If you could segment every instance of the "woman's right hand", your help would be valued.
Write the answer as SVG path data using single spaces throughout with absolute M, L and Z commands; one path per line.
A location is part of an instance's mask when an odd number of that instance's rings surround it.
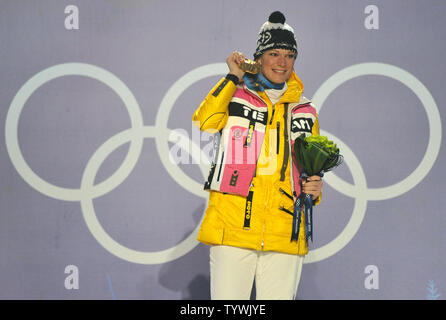
M 245 73 L 239 66 L 240 62 L 244 59 L 245 59 L 244 55 L 241 52 L 235 51 L 226 59 L 227 66 L 228 65 L 230 75 L 231 74 L 233 74 L 238 77 L 239 80 L 241 81 Z

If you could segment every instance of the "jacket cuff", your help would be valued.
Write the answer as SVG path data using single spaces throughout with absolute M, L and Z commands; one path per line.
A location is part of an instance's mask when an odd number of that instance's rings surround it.
M 232 81 L 235 85 L 238 85 L 239 81 L 240 81 L 238 77 L 236 75 L 228 73 L 225 78 L 228 80 Z

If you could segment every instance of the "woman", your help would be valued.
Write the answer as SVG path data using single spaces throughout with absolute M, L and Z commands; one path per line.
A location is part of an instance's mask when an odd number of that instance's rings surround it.
M 293 204 L 296 197 L 302 192 L 312 195 L 314 204 L 319 204 L 323 182 L 319 176 L 314 176 L 304 181 L 300 180 L 299 169 L 293 163 L 290 156 L 294 139 L 301 133 L 319 135 L 319 126 L 316 112 L 310 101 L 302 96 L 303 86 L 293 67 L 298 52 L 293 29 L 286 23 L 283 14 L 277 11 L 272 13 L 260 30 L 254 59 L 260 64 L 260 72 L 255 75 L 244 73 L 240 64 L 244 57 L 240 52 L 233 52 L 226 61 L 230 72 L 210 92 L 193 115 L 193 121 L 201 130 L 219 132 L 219 144 L 205 189 L 210 191 L 209 203 L 197 240 L 210 245 L 211 299 L 249 299 L 255 279 L 257 299 L 295 299 L 304 255 L 308 252 L 308 244 L 305 238 L 305 223 L 301 223 L 298 238 L 291 242 Z

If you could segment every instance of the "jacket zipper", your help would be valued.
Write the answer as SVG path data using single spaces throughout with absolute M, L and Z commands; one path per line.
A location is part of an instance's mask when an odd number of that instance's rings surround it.
M 224 153 L 225 153 L 223 150 L 222 155 L 219 168 L 217 178 L 217 182 L 221 181 L 220 180 L 220 177 L 223 165 L 224 157 Z
M 265 224 L 266 219 L 265 221 L 265 219 L 263 220 L 262 235 L 261 249 L 263 252 L 264 246 L 264 242 Z M 267 203 L 269 191 L 268 186 L 266 189 L 266 194 L 265 201 L 264 206 L 265 204 L 265 208 L 264 209 L 266 214 L 267 208 Z M 275 106 L 273 103 L 272 108 L 273 109 L 272 112 L 271 117 L 269 123 L 269 125 L 271 125 L 273 121 L 275 110 Z M 278 137 L 277 139 L 279 139 Z
M 271 126 L 272 123 L 275 111 L 275 105 L 273 105 L 272 108 L 273 110 L 272 111 L 271 118 L 269 123 Z

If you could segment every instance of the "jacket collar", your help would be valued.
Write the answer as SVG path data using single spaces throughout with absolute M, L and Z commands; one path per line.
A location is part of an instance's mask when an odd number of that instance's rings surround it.
M 302 82 L 295 72 L 294 70 L 287 81 L 287 89 L 286 91 L 280 100 L 280 102 L 287 103 L 299 103 L 300 99 L 304 87 Z M 249 89 L 243 81 L 243 88 L 248 91 L 252 94 L 263 100 L 265 98 L 261 96 L 266 94 L 263 92 L 258 92 L 254 90 Z
M 282 97 L 280 101 L 283 102 L 291 103 L 295 103 L 299 102 L 304 87 L 302 82 L 299 78 L 294 71 L 293 71 L 289 78 L 287 82 L 287 86 L 288 88 L 287 90 Z

